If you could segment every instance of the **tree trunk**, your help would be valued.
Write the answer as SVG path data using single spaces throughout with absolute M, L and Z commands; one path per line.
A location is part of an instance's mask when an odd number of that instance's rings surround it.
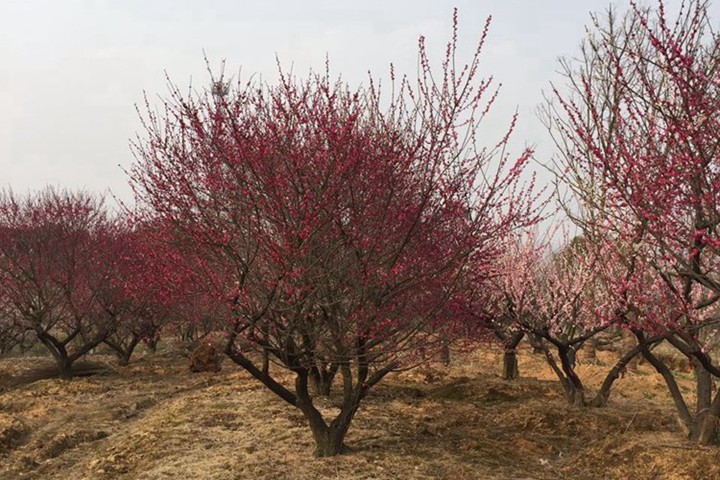
M 503 380 L 514 380 L 519 378 L 519 371 L 517 357 L 515 348 L 513 348 L 504 350 L 503 361 Z
M 347 451 L 344 441 L 345 436 L 359 404 L 359 398 L 354 395 L 346 397 L 339 414 L 328 426 L 322 415 L 312 403 L 308 388 L 309 371 L 305 370 L 296 372 L 295 388 L 297 396 L 297 406 L 306 418 L 312 432 L 316 444 L 315 457 L 327 457 L 339 455 Z
M 708 408 L 704 413 L 700 421 L 699 431 L 697 441 L 701 445 L 709 445 L 718 443 L 718 435 L 720 424 L 720 391 L 717 391 Z
M 63 379 L 68 379 L 72 378 L 72 361 L 69 357 L 68 353 L 64 346 L 46 334 L 38 334 L 38 338 L 43 345 L 49 350 L 56 362 L 59 377 Z
M 72 368 L 72 363 L 68 357 L 64 356 L 65 357 L 56 357 L 56 361 L 58 366 L 59 372 L 59 377 L 64 380 L 72 379 L 73 375 Z
M 567 360 L 569 368 L 571 368 L 574 373 L 574 369 L 576 365 L 576 349 L 571 345 L 567 348 L 566 352 Z
M 119 366 L 127 366 L 129 363 L 134 351 L 141 339 L 139 336 L 133 335 L 129 340 L 127 344 L 123 346 L 123 340 L 115 341 L 107 337 L 103 342 L 103 343 L 112 349 L 115 354 Z
M 597 353 L 597 339 L 594 337 L 592 337 L 586 341 L 583 346 L 583 349 L 585 356 L 584 360 L 588 362 L 594 364 L 598 362 Z
M 622 332 L 622 351 L 628 351 L 633 349 L 636 344 L 636 340 L 632 333 L 632 332 L 626 330 Z M 632 373 L 637 373 L 638 369 L 639 362 L 640 356 L 635 356 L 626 364 L 625 368 L 627 372 Z
M 363 351 L 356 363 L 357 369 L 356 375 L 352 374 L 349 362 L 338 365 L 337 371 L 342 372 L 343 399 L 339 414 L 328 424 L 323 417 L 321 412 L 313 405 L 313 399 L 309 392 L 310 382 L 310 369 L 297 362 L 289 362 L 284 365 L 295 373 L 295 388 L 294 392 L 264 373 L 254 363 L 235 347 L 237 330 L 230 334 L 224 349 L 229 358 L 242 367 L 250 374 L 291 405 L 299 409 L 307 421 L 313 435 L 316 445 L 315 455 L 321 457 L 338 455 L 348 450 L 344 443 L 345 436 L 357 411 L 369 388 L 381 381 L 387 374 L 398 368 L 399 363 L 391 362 L 371 373 Z M 361 350 L 364 346 L 360 339 L 358 343 Z
M 706 414 L 703 417 L 699 432 L 697 441 L 699 445 L 708 445 L 716 443 L 717 439 L 717 433 L 719 420 L 717 416 Z
M 181 341 L 184 343 L 196 341 L 198 339 L 197 330 L 195 325 L 189 325 L 185 328 L 181 328 L 180 333 Z
M 132 353 L 127 351 L 117 355 L 118 365 L 121 366 L 126 366 L 129 364 Z
M 334 363 L 329 365 L 320 365 L 310 369 L 310 377 L 312 381 L 313 389 L 315 395 L 328 397 L 331 393 L 333 380 L 338 370 L 338 366 Z
M 563 388 L 568 403 L 577 406 L 584 406 L 585 402 L 584 395 L 584 388 L 579 378 L 575 373 L 568 358 L 568 351 L 569 349 L 567 345 L 556 345 L 558 351 L 558 355 L 561 361 L 561 366 L 558 366 L 548 348 L 543 345 L 542 348 L 548 363 L 557 376 Z
M 446 338 L 442 338 L 441 341 L 440 360 L 444 366 L 449 366 L 451 362 L 450 347 L 450 341 Z
M 514 380 L 519 378 L 519 370 L 517 356 L 517 347 L 526 333 L 520 331 L 513 334 L 508 338 L 504 342 L 503 369 L 503 379 L 508 380 Z
M 148 350 L 148 352 L 152 353 L 156 353 L 158 344 L 160 339 L 159 335 L 156 333 L 147 338 L 145 341 L 146 346 Z
M 695 374 L 696 386 L 696 411 L 701 412 L 705 411 L 711 407 L 713 384 L 712 376 L 702 365 L 696 358 L 692 357 L 690 360 Z
M 326 427 L 318 431 L 313 430 L 313 433 L 316 444 L 316 448 L 313 454 L 317 457 L 329 457 L 339 455 L 347 452 L 348 448 L 344 443 L 345 434 L 349 425 L 344 428 L 334 428 Z
M 569 403 L 575 406 L 585 406 L 584 387 L 580 379 L 574 370 L 575 362 L 575 350 L 572 346 L 564 345 L 558 345 L 557 347 L 562 369 L 565 375 L 565 379 L 567 398 Z
M 584 390 L 582 386 L 578 386 L 572 383 L 573 382 L 568 378 L 568 384 L 567 395 L 568 403 L 576 407 L 582 407 L 586 406 Z
M 697 420 L 690 412 L 680 389 L 672 373 L 667 366 L 650 351 L 647 344 L 643 333 L 638 331 L 634 333 L 642 349 L 641 352 L 643 356 L 655 369 L 664 379 L 668 388 L 669 392 L 677 410 L 680 422 L 686 428 L 689 439 L 698 439 L 700 435 Z
M 262 354 L 262 365 L 261 370 L 264 375 L 269 375 L 269 363 L 270 365 L 269 353 L 268 349 L 264 348 L 263 347 Z
M 593 407 L 604 407 L 607 403 L 610 394 L 610 390 L 615 380 L 619 378 L 625 370 L 628 363 L 630 362 L 640 354 L 642 347 L 639 345 L 635 345 L 635 347 L 624 354 L 613 367 L 607 375 L 601 387 L 589 405 Z

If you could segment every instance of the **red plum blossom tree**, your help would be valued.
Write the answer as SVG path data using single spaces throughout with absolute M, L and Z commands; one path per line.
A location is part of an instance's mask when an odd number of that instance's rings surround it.
M 179 247 L 194 253 L 194 272 L 216 299 L 230 305 L 228 317 L 219 319 L 228 333 L 227 355 L 306 417 L 316 443 L 316 456 L 331 456 L 345 451 L 345 435 L 366 393 L 389 373 L 417 362 L 419 353 L 436 344 L 441 325 L 457 311 L 455 301 L 472 264 L 474 274 L 479 276 L 499 252 L 501 239 L 516 229 L 534 223 L 538 217 L 532 183 L 520 183 L 531 153 L 526 150 L 514 159 L 505 151 L 511 130 L 492 147 L 481 147 L 478 140 L 481 124 L 498 93 L 491 80 L 480 76 L 480 55 L 487 33 L 489 19 L 469 64 L 458 64 L 456 27 L 439 71 L 431 68 L 422 37 L 419 44 L 419 79 L 394 78 L 389 96 L 372 77 L 366 87 L 354 90 L 326 72 L 301 80 L 281 70 L 277 86 L 250 82 L 229 86 L 221 76 L 213 92 L 184 95 L 175 88 L 159 114 L 148 107 L 145 134 L 135 144 L 137 161 L 130 174 L 139 201 L 152 217 L 169 225 Z M 314 374 L 340 375 L 338 406 L 329 419 L 314 403 L 310 387 Z M 294 385 L 284 384 L 239 345 L 251 345 L 294 374 Z

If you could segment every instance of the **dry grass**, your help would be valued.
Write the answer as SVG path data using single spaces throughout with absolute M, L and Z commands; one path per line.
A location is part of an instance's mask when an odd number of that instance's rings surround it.
M 566 406 L 552 374 L 541 358 L 524 350 L 520 358 L 521 380 L 506 383 L 499 378 L 501 352 L 488 351 L 456 355 L 450 368 L 436 366 L 392 376 L 367 397 L 346 439 L 353 452 L 333 459 L 313 459 L 313 442 L 302 416 L 227 360 L 221 373 L 188 374 L 185 359 L 171 352 L 142 357 L 122 369 L 105 357 L 92 360 L 106 366 L 106 372 L 65 382 L 54 379 L 33 380 L 33 372 L 45 367 L 47 359 L 0 359 L 0 479 L 296 479 L 454 479 L 720 479 L 720 448 L 700 449 L 685 443 L 675 420 L 675 414 L 661 379 L 643 365 L 639 373 L 619 380 L 607 408 L 584 410 Z M 600 382 L 608 366 L 581 365 L 580 372 L 591 388 Z M 334 408 L 332 398 L 321 403 L 328 412 Z M 689 390 L 691 378 L 686 374 L 681 385 Z M 605 353 L 602 359 L 610 363 L 613 354 Z

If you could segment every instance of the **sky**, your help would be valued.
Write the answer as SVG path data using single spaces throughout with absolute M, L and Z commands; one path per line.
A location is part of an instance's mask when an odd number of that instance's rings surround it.
M 132 197 L 125 172 L 134 161 L 128 142 L 143 131 L 135 107 L 146 95 L 154 106 L 168 93 L 166 75 L 178 86 L 202 88 L 210 83 L 204 56 L 216 72 L 224 59 L 226 73 L 244 78 L 256 73 L 269 83 L 277 76 L 276 59 L 300 76 L 323 68 L 328 56 L 332 72 L 354 86 L 366 83 L 368 71 L 377 77 L 387 76 L 391 62 L 397 71 L 413 77 L 417 70 L 417 39 L 424 34 L 431 55 L 438 60 L 450 36 L 453 7 L 459 8 L 460 59 L 469 59 L 487 16 L 492 15 L 490 34 L 482 58 L 482 72 L 503 85 L 489 125 L 484 125 L 480 137 L 490 145 L 503 133 L 516 109 L 521 117 L 511 145 L 518 153 L 525 145 L 534 147 L 538 161 L 547 162 L 553 154 L 552 142 L 536 114 L 551 81 L 560 82 L 558 57 L 576 55 L 592 11 L 603 11 L 611 4 L 606 0 L 401 0 L 308 0 L 304 1 L 186 0 L 0 0 L 0 187 L 23 193 L 50 185 L 108 193 L 128 203 Z M 621 10 L 628 6 L 627 0 L 613 2 Z M 667 0 L 670 8 L 680 1 Z M 710 13 L 720 13 L 717 4 Z

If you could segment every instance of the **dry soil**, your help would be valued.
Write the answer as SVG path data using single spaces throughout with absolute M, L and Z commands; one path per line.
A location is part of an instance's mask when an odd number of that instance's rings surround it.
M 350 453 L 332 459 L 313 458 L 313 441 L 302 415 L 226 359 L 220 373 L 189 374 L 186 358 L 174 350 L 136 357 L 128 367 L 118 367 L 110 357 L 90 357 L 80 369 L 82 375 L 66 382 L 51 377 L 52 361 L 39 357 L 0 359 L 0 480 L 209 479 L 339 479 L 356 480 L 387 479 L 674 479 L 720 480 L 720 448 L 700 448 L 684 440 L 663 381 L 644 364 L 639 371 L 617 381 L 607 408 L 583 409 L 566 405 L 557 381 L 543 359 L 523 347 L 520 357 L 521 379 L 509 383 L 500 379 L 501 352 L 490 349 L 454 354 L 450 367 L 435 364 L 390 376 L 370 394 L 359 411 L 347 437 Z M 610 351 L 600 354 L 604 365 L 581 364 L 578 370 L 590 390 L 598 386 L 615 357 Z M 677 371 L 684 392 L 691 393 L 692 375 Z M 334 398 L 319 402 L 328 413 L 334 409 Z

